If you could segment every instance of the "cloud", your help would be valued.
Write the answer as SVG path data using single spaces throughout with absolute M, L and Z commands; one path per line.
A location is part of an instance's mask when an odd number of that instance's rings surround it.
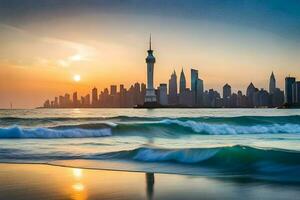
M 63 67 L 67 67 L 71 65 L 71 64 L 75 62 L 92 61 L 95 57 L 97 54 L 97 50 L 93 47 L 84 44 L 71 41 L 54 38 L 51 38 L 47 37 L 42 39 L 43 42 L 51 44 L 58 46 L 62 48 L 69 49 L 74 52 L 71 55 L 57 60 L 58 65 L 62 66 Z
M 58 38 L 45 36 L 41 36 L 23 29 L 5 24 L 0 24 L 1 31 L 0 32 L 0 41 L 3 45 L 0 46 L 0 62 L 10 63 L 10 66 L 18 66 L 22 65 L 28 67 L 32 66 L 41 67 L 70 67 L 73 63 L 80 62 L 88 62 L 94 60 L 97 55 L 97 51 L 94 47 L 81 43 L 62 39 Z

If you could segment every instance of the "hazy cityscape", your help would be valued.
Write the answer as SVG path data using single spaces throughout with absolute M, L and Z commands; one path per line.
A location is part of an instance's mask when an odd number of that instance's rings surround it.
M 199 76 L 198 69 L 190 69 L 191 84 L 191 88 L 186 87 L 186 76 L 183 69 L 180 71 L 179 82 L 175 69 L 171 75 L 168 83 L 160 83 L 158 87 L 154 88 L 153 80 L 154 78 L 154 63 L 156 62 L 151 45 L 151 35 L 150 37 L 148 55 L 146 58 L 147 68 L 147 85 L 143 83 L 134 83 L 129 89 L 125 88 L 123 84 L 120 84 L 119 88 L 115 85 L 111 85 L 110 89 L 106 88 L 100 93 L 96 87 L 92 89 L 91 94 L 79 97 L 77 91 L 71 95 L 67 93 L 63 95 L 54 98 L 54 100 L 45 100 L 43 108 L 113 108 L 152 107 L 176 107 L 231 108 L 264 108 L 287 107 L 299 106 L 300 102 L 300 81 L 296 81 L 296 77 L 285 77 L 285 92 L 276 86 L 276 79 L 274 73 L 272 72 L 269 79 L 269 86 L 268 90 L 263 88 L 259 89 L 251 82 L 246 90 L 246 94 L 243 94 L 240 90 L 236 93 L 232 92 L 230 84 L 226 83 L 223 87 L 222 95 L 217 91 L 213 89 L 204 89 L 204 82 Z

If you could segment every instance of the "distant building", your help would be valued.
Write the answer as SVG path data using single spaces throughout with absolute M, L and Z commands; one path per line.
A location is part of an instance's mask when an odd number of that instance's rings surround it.
M 276 86 L 276 80 L 273 72 L 272 72 L 270 77 L 269 84 L 269 93 L 272 94 L 275 92 Z
M 162 105 L 168 105 L 168 101 L 167 88 L 167 84 L 162 84 L 164 83 L 160 84 L 159 89 L 159 104 Z
M 55 97 L 54 103 L 54 107 L 57 108 L 59 107 L 58 98 L 59 97 Z
M 66 93 L 64 99 L 64 103 L 65 105 L 63 106 L 67 107 L 71 107 L 72 105 L 70 97 L 70 94 Z
M 172 105 L 176 105 L 178 103 L 177 98 L 178 98 L 177 95 L 177 76 L 175 70 L 174 71 L 172 74 L 170 79 L 169 80 L 169 93 L 168 104 Z
M 261 90 L 255 92 L 254 97 L 254 106 L 257 107 L 269 107 L 270 103 L 268 102 L 270 102 L 269 98 L 269 94 L 266 90 L 265 91 L 262 87 Z
M 110 95 L 116 95 L 117 93 L 117 86 L 115 85 L 111 85 L 110 88 Z
M 226 83 L 223 87 L 223 101 L 224 107 L 232 107 L 231 104 L 231 87 L 230 85 Z
M 197 79 L 197 83 L 196 98 L 196 106 L 202 106 L 203 104 L 203 99 L 204 87 L 203 80 L 199 78 Z
M 92 106 L 95 107 L 97 106 L 98 102 L 98 91 L 96 87 L 95 86 L 92 90 Z
M 48 100 L 47 99 L 44 103 L 43 107 L 46 108 L 50 108 L 51 106 L 50 105 L 50 101 Z
M 248 107 L 253 107 L 254 105 L 254 95 L 255 93 L 258 89 L 254 86 L 252 82 L 251 82 L 247 88 L 246 94 L 248 102 L 247 103 Z
M 191 69 L 191 91 L 193 94 L 194 99 L 194 103 L 192 104 L 196 104 L 197 102 L 197 86 L 198 74 L 198 70 L 194 69 Z
M 73 95 L 72 99 L 73 107 L 78 107 L 79 105 L 77 92 L 74 92 Z
M 285 103 L 290 104 L 292 104 L 294 102 L 293 99 L 293 93 L 296 91 L 293 91 L 293 84 L 294 84 L 296 80 L 295 77 L 286 77 L 285 80 Z
M 120 95 L 119 102 L 120 100 L 119 104 L 121 108 L 126 107 L 126 92 L 127 92 L 123 84 L 120 84 L 120 92 L 119 97 Z
M 271 96 L 271 106 L 274 107 L 278 107 L 283 105 L 284 101 L 284 92 L 282 91 L 278 88 L 277 87 Z
M 204 87 L 203 80 L 198 78 L 198 70 L 192 69 L 191 70 L 191 90 L 193 97 L 193 105 L 196 106 L 203 106 L 203 99 Z
M 179 92 L 180 94 L 185 92 L 186 90 L 186 80 L 185 75 L 183 71 L 183 68 L 180 75 L 180 87 Z
M 84 99 L 84 106 L 86 107 L 90 107 L 91 104 L 90 99 L 90 94 L 87 94 Z
M 294 83 L 293 86 L 293 99 L 295 104 L 300 104 L 300 81 L 298 81 Z
M 184 92 L 183 90 L 178 96 L 179 97 L 178 100 L 179 102 L 177 103 L 181 106 L 192 107 L 193 105 L 193 95 L 191 91 L 189 90 L 191 89 L 186 88 Z

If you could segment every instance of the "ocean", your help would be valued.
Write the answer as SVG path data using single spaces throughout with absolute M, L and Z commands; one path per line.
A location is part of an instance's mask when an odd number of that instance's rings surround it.
M 300 184 L 300 110 L 268 109 L 133 109 L 29 109 L 27 110 L 0 110 L 0 162 L 7 163 L 35 163 L 95 169 L 104 169 L 192 175 L 212 177 L 240 178 L 295 184 Z

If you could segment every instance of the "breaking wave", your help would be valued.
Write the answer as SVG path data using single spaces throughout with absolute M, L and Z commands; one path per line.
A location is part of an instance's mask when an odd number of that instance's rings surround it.
M 0 131 L 0 138 L 76 138 L 93 137 L 97 137 L 110 136 L 111 134 L 111 130 L 106 128 L 102 129 L 92 130 L 87 130 L 78 128 L 62 129 L 39 128 L 32 128 L 26 129 L 15 126 L 16 127 L 5 128 L 1 128 Z
M 181 136 L 191 134 L 216 135 L 252 134 L 296 134 L 300 133 L 300 116 L 278 116 L 272 117 L 252 116 L 230 117 L 210 117 L 188 118 L 159 118 L 131 117 L 122 116 L 109 118 L 21 118 L 16 118 L 6 117 L 0 118 L 0 138 L 72 138 L 95 137 L 110 136 L 114 135 L 119 136 L 133 135 L 151 137 L 158 137 Z

